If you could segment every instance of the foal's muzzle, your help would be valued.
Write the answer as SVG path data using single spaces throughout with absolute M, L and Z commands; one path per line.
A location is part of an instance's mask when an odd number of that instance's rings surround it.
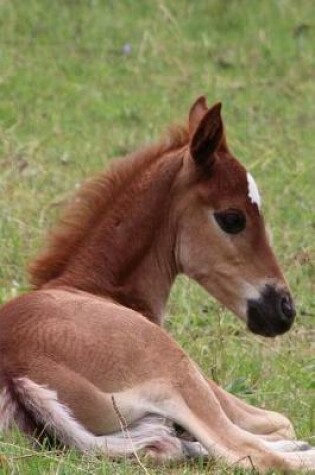
M 290 329 L 294 321 L 296 313 L 294 304 L 290 293 L 285 289 L 278 289 L 271 285 L 267 285 L 262 292 L 260 298 L 256 300 L 249 300 L 247 306 L 247 326 L 252 332 L 263 336 L 270 337 L 283 334 Z

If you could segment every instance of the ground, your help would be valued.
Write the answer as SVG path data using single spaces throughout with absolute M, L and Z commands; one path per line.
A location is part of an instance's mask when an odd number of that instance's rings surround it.
M 296 298 L 298 316 L 296 324 L 290 334 L 271 340 L 252 336 L 236 319 L 191 282 L 181 278 L 174 288 L 167 311 L 167 327 L 174 337 L 213 379 L 248 402 L 283 412 L 293 420 L 299 437 L 314 443 L 314 337 L 315 293 L 314 261 L 315 143 L 314 139 L 315 95 L 314 67 L 315 63 L 314 4 L 308 0 L 267 0 L 263 2 L 248 0 L 155 1 L 49 0 L 0 0 L 0 303 L 28 289 L 26 265 L 40 247 L 46 230 L 55 220 L 62 205 L 81 182 L 116 157 L 158 137 L 169 123 L 185 120 L 189 106 L 198 95 L 206 94 L 210 103 L 221 99 L 230 147 L 254 175 L 261 191 L 265 216 L 272 230 L 274 247 Z M 12 438 L 0 436 L 0 473 L 41 474 L 118 474 L 163 473 L 184 474 L 241 473 L 235 469 L 210 462 L 205 465 L 198 463 L 158 469 L 126 461 L 115 463 L 69 451 L 61 452 L 35 451 L 16 433 Z

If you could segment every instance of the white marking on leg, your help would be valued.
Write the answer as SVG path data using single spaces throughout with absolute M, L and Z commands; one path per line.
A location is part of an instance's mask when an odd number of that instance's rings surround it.
M 257 185 L 252 175 L 248 172 L 247 173 L 248 193 L 249 199 L 250 199 L 252 203 L 257 205 L 258 209 L 260 209 L 261 205 L 261 198 L 258 189 Z

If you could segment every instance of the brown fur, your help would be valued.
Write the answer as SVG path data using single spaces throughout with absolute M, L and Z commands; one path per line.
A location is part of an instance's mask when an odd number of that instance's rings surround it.
M 56 228 L 49 233 L 48 240 L 43 251 L 30 266 L 30 279 L 34 288 L 39 289 L 48 282 L 59 277 L 65 269 L 70 259 L 88 238 L 90 234 L 111 208 L 114 202 L 120 194 L 125 192 L 143 173 L 165 154 L 181 148 L 187 144 L 189 139 L 187 127 L 172 126 L 164 139 L 157 143 L 146 147 L 113 164 L 110 169 L 98 175 L 84 184 L 74 196 L 64 212 Z
M 268 241 L 261 212 L 249 199 L 246 171 L 232 155 L 227 146 L 219 106 L 208 109 L 204 98 L 199 98 L 190 110 L 188 129 L 178 129 L 170 134 L 170 139 L 131 155 L 83 187 L 76 196 L 56 230 L 50 235 L 46 249 L 31 266 L 32 282 L 36 290 L 6 303 L 0 311 L 0 427 L 4 430 L 15 424 L 24 431 L 46 432 L 63 443 L 85 451 L 98 450 L 110 456 L 122 456 L 133 452 L 133 444 L 122 434 L 121 420 L 127 426 L 139 449 L 157 460 L 180 460 L 186 457 L 209 454 L 248 468 L 253 463 L 259 470 L 315 467 L 315 450 L 303 452 L 305 444 L 289 440 L 294 436 L 291 424 L 284 416 L 252 407 L 231 396 L 205 377 L 197 366 L 161 327 L 168 295 L 176 275 L 182 272 L 196 280 L 211 294 L 247 322 L 247 303 L 255 302 L 257 311 L 266 287 L 271 300 L 260 325 L 283 333 L 283 314 L 279 311 L 282 295 L 289 296 L 286 283 Z M 237 207 L 246 217 L 246 226 L 239 234 L 231 235 L 221 229 L 215 219 L 215 212 Z M 197 442 L 183 441 L 173 432 L 173 423 L 183 427 Z

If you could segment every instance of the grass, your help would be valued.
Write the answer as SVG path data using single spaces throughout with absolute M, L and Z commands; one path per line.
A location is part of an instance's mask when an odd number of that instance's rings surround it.
M 267 0 L 263 2 L 248 0 L 157 1 L 45 0 L 1 0 L 0 5 L 0 277 L 0 303 L 27 289 L 26 264 L 41 246 L 44 232 L 56 217 L 63 202 L 85 177 L 102 168 L 113 158 L 157 137 L 169 123 L 186 118 L 189 106 L 200 93 L 205 93 L 210 101 L 223 100 L 229 140 L 233 150 L 255 175 L 263 195 L 265 215 L 272 228 L 275 248 L 296 298 L 298 313 L 297 323 L 289 334 L 271 341 L 250 335 L 238 321 L 191 282 L 180 278 L 172 294 L 168 309 L 167 328 L 204 370 L 223 386 L 252 403 L 281 411 L 291 417 L 300 438 L 311 440 L 314 429 L 314 340 L 315 290 L 314 265 L 314 185 L 315 181 L 314 102 L 315 29 L 313 3 L 308 0 Z M 146 472 L 142 466 L 128 462 L 113 463 L 67 451 L 61 454 L 32 451 L 19 434 L 0 438 L 0 473 L 41 474 L 136 474 Z M 210 463 L 205 466 L 193 464 L 157 469 L 147 466 L 147 473 L 201 474 L 212 473 L 233 473 L 232 468 Z

